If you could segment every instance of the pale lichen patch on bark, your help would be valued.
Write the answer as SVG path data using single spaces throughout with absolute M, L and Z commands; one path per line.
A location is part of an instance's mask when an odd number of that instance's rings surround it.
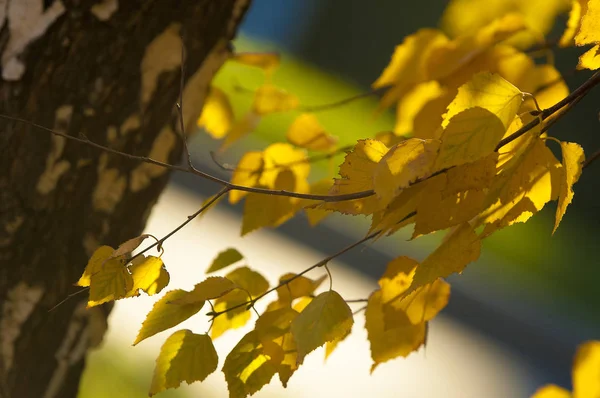
M 37 191 L 42 195 L 46 195 L 55 189 L 58 179 L 66 172 L 70 169 L 71 165 L 67 160 L 59 160 L 62 155 L 66 141 L 63 137 L 51 135 L 51 148 L 47 157 L 45 170 L 41 174 L 36 186 Z M 70 122 L 73 110 L 72 105 L 64 105 L 56 109 L 55 116 L 55 124 L 54 128 L 56 131 L 65 132 L 65 128 Z
M 14 345 L 21 332 L 22 325 L 27 320 L 42 296 L 44 289 L 39 286 L 30 286 L 23 282 L 19 282 L 18 284 L 8 291 L 3 305 L 0 323 L 0 333 L 1 339 L 0 350 L 3 363 L 2 369 L 7 373 L 10 369 L 13 362 L 15 349 Z
M 121 174 L 117 168 L 107 168 L 108 158 L 108 154 L 103 153 L 99 159 L 97 173 L 98 171 L 98 179 L 92 195 L 92 203 L 95 210 L 105 212 L 109 214 L 113 212 L 115 207 L 121 200 L 126 188 L 126 181 L 125 176 Z
M 130 179 L 130 190 L 133 192 L 137 192 L 145 188 L 150 185 L 152 179 L 160 176 L 167 172 L 167 169 L 163 167 L 146 163 L 142 163 L 131 172 Z M 165 126 L 161 131 L 153 143 L 151 150 L 148 157 L 155 160 L 167 163 L 171 152 L 175 146 L 176 141 L 176 137 L 173 131 L 169 126 Z
M 70 367 L 79 362 L 83 357 L 87 350 L 89 339 L 88 326 L 86 321 L 87 317 L 86 310 L 86 303 L 81 301 L 77 306 L 71 319 L 63 340 L 55 355 L 57 365 L 43 396 L 45 398 L 52 398 L 57 397 L 64 383 Z
M 162 73 L 174 70 L 179 68 L 181 64 L 182 41 L 180 35 L 181 24 L 177 23 L 172 23 L 159 35 L 150 42 L 146 48 L 140 67 L 142 79 L 140 97 L 142 108 L 145 108 L 155 92 L 157 85 L 157 80 Z
M 111 126 L 113 125 L 107 127 L 107 139 L 108 143 L 113 143 L 117 140 L 118 136 L 118 132 L 116 126 Z
M 103 0 L 98 3 L 94 4 L 91 8 L 92 14 L 96 16 L 100 21 L 105 21 L 109 20 L 112 15 L 117 11 L 118 7 L 118 0 Z
M 0 235 L 0 247 L 5 247 L 9 245 L 13 242 L 14 235 L 16 231 L 20 228 L 24 221 L 25 220 L 23 216 L 16 216 L 11 219 L 6 221 L 2 226 L 5 233 Z
M 126 136 L 129 132 L 134 131 L 139 129 L 141 125 L 141 120 L 139 114 L 136 113 L 131 115 L 126 119 L 122 123 L 120 127 L 120 132 L 122 136 Z
M 65 8 L 61 0 L 56 0 L 44 11 L 44 2 L 40 0 L 11 0 L 5 6 L 8 23 L 9 38 L 1 57 L 2 69 L 2 76 L 4 80 L 12 81 L 19 80 L 25 71 L 25 65 L 21 62 L 20 57 L 28 45 L 44 34 L 49 27 L 65 12 Z

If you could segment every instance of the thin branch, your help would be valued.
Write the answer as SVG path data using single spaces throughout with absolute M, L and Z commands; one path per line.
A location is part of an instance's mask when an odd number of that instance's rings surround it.
M 364 298 L 362 299 L 357 299 L 347 300 L 343 300 L 347 303 L 359 303 L 368 302 L 369 299 L 368 298 Z
M 388 90 L 394 86 L 392 85 L 386 85 L 358 95 L 334 102 L 332 103 L 314 106 L 303 106 L 298 109 L 305 112 L 312 112 L 312 113 L 330 110 L 347 104 L 361 99 L 384 93 Z
M 591 165 L 591 164 L 599 158 L 600 158 L 600 150 L 598 150 L 594 153 L 587 159 L 586 160 L 582 166 L 582 169 L 584 169 Z
M 377 236 L 382 231 L 377 231 L 370 234 L 337 252 L 329 256 L 290 278 L 280 282 L 279 284 L 253 299 L 231 307 L 219 312 L 214 312 L 214 317 L 245 306 L 252 305 L 262 298 L 282 287 L 287 285 L 296 279 L 313 270 L 316 268 L 324 266 L 330 261 L 365 242 Z

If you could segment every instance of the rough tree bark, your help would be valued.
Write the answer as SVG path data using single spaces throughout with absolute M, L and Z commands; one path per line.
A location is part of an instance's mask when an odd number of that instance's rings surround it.
M 148 156 L 162 161 L 177 162 L 181 157 L 182 148 L 174 105 L 178 98 L 182 39 L 187 52 L 184 104 L 186 126 L 191 127 L 201 108 L 209 80 L 228 55 L 228 44 L 251 0 L 0 0 L 0 113 L 20 117 L 72 135 L 83 134 L 92 141 L 132 154 Z M 101 244 L 116 245 L 141 233 L 152 207 L 167 182 L 168 172 L 155 166 L 141 164 L 54 136 L 26 124 L 2 121 L 0 125 L 0 397 L 76 397 L 87 350 L 102 341 L 109 307 L 85 310 L 86 293 L 76 296 L 49 313 L 50 308 L 76 290 L 73 285 L 81 274 L 90 255 Z

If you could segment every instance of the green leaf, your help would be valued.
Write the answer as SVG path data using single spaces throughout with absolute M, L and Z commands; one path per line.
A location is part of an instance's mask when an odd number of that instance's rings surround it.
M 178 388 L 183 380 L 189 384 L 197 381 L 203 381 L 205 378 L 216 370 L 218 363 L 218 355 L 209 336 L 204 334 L 200 335 L 192 333 L 190 330 L 179 330 L 171 335 L 164 343 L 157 359 L 149 395 L 152 396 L 169 388 Z
M 243 259 L 243 255 L 235 248 L 228 248 L 218 254 L 206 272 L 207 274 L 218 271 Z
M 143 340 L 160 332 L 177 325 L 198 312 L 204 306 L 204 301 L 200 302 L 181 305 L 171 304 L 171 302 L 183 297 L 190 292 L 179 289 L 167 292 L 153 307 L 147 315 L 133 345 L 137 344 Z
M 307 307 L 294 320 L 291 325 L 291 331 L 298 349 L 298 356 L 297 361 L 300 365 L 308 353 L 330 341 L 341 338 L 348 333 L 352 326 L 354 321 L 351 310 L 342 297 L 336 291 L 327 291 L 319 295 L 309 303 Z

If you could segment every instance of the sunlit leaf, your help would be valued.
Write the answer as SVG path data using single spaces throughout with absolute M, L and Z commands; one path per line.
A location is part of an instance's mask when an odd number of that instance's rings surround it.
M 220 139 L 226 136 L 231 129 L 234 123 L 234 114 L 231 105 L 227 96 L 223 91 L 216 87 L 211 86 L 204 102 L 201 114 L 197 122 L 197 126 L 204 129 L 211 136 L 216 139 Z
M 239 162 L 232 176 L 231 181 L 232 184 L 250 187 L 256 186 L 264 170 L 264 162 L 263 153 L 258 151 L 250 151 L 245 153 Z M 229 200 L 232 205 L 240 201 L 248 193 L 244 191 L 234 190 L 229 192 Z
M 96 273 L 99 272 L 102 266 L 108 259 L 114 251 L 113 247 L 107 246 L 101 246 L 95 250 L 92 256 L 89 260 L 82 275 L 75 285 L 85 287 L 90 286 L 91 276 Z
M 344 341 L 351 333 L 351 328 L 346 334 L 331 341 L 330 341 L 325 344 L 325 360 L 333 353 L 340 343 Z
M 354 321 L 351 310 L 342 297 L 336 291 L 327 291 L 319 295 L 311 301 L 308 305 L 292 323 L 291 327 L 291 331 L 298 349 L 298 355 L 297 362 L 302 363 L 306 355 L 315 349 L 323 345 L 327 342 L 332 341 L 345 335 L 351 328 Z
M 218 355 L 209 336 L 204 334 L 202 335 L 192 333 L 190 330 L 180 330 L 170 335 L 162 346 L 159 356 L 156 360 L 156 364 L 150 390 L 150 396 L 154 395 L 169 388 L 177 388 L 184 381 L 190 384 L 196 381 L 203 381 L 205 378 L 216 370 L 218 363 Z
M 179 299 L 171 301 L 172 304 L 177 304 L 177 305 L 198 303 L 218 298 L 223 296 L 235 288 L 235 284 L 229 279 L 222 277 L 210 277 L 195 285 L 193 290 Z
M 547 385 L 537 390 L 531 398 L 572 398 L 571 393 L 563 388 L 556 385 Z
M 389 360 L 399 357 L 406 357 L 412 352 L 418 349 L 425 341 L 425 323 L 413 325 L 406 316 L 399 313 L 398 320 L 393 327 L 386 327 L 384 319 L 383 304 L 380 290 L 377 290 L 370 295 L 365 314 L 365 327 L 367 330 L 373 364 L 371 368 L 372 373 L 378 365 Z
M 231 265 L 243 259 L 243 255 L 235 248 L 228 248 L 218 254 L 209 267 L 206 272 L 207 274 L 210 273 L 215 272 Z
M 384 316 L 386 327 L 394 327 L 398 319 L 398 311 L 404 312 L 412 324 L 417 325 L 432 320 L 447 304 L 450 297 L 450 285 L 440 278 L 431 284 L 423 286 L 419 288 L 407 296 L 401 299 L 393 299 L 388 302 L 384 302 Z
M 580 56 L 578 66 L 577 64 L 577 69 L 581 70 L 582 69 L 596 70 L 600 68 L 600 44 L 597 44 L 589 50 Z
M 244 137 L 250 132 L 255 130 L 257 126 L 261 119 L 261 115 L 258 114 L 253 111 L 250 111 L 232 125 L 229 132 L 225 137 L 224 141 L 219 149 L 221 152 L 226 150 L 232 145 Z
M 286 136 L 286 139 L 293 145 L 315 151 L 321 151 L 325 152 L 330 151 L 335 148 L 338 140 L 336 137 L 329 135 L 319 123 L 316 117 L 312 114 L 305 113 L 298 116 L 292 123 L 288 129 Z
M 177 325 L 195 314 L 202 309 L 204 302 L 198 302 L 189 304 L 181 305 L 172 304 L 171 302 L 179 299 L 185 296 L 188 292 L 179 289 L 167 292 L 160 300 L 155 303 L 152 309 L 147 315 L 137 336 L 133 344 L 134 346 L 145 339 L 170 328 Z
M 109 258 L 114 258 L 122 256 L 128 254 L 132 252 L 143 243 L 144 240 L 151 235 L 144 234 L 137 237 L 130 239 L 119 245 L 118 249 L 115 249 Z
M 582 15 L 582 8 L 585 7 L 588 0 L 570 0 L 571 7 L 568 20 L 566 29 L 559 41 L 559 47 L 565 47 L 570 46 L 574 44 L 574 39 L 576 34 L 579 29 Z
M 596 0 L 589 0 L 584 3 L 581 14 L 582 15 L 579 29 L 575 36 L 575 41 L 576 45 L 580 46 L 588 44 L 594 44 L 600 42 L 600 2 Z
M 145 292 L 149 295 L 153 295 L 161 292 L 168 284 L 170 280 L 169 274 L 165 268 L 161 258 L 153 256 L 144 257 L 143 255 L 134 260 L 130 268 L 133 279 L 133 287 L 127 296 L 139 296 L 139 289 Z
M 578 347 L 573 366 L 573 385 L 575 398 L 590 398 L 600 396 L 600 341 L 588 341 Z
M 565 142 L 561 142 L 562 156 L 563 174 L 564 178 L 561 182 L 559 190 L 558 204 L 556 214 L 556 219 L 553 233 L 555 232 L 567 209 L 573 198 L 574 194 L 572 187 L 578 180 L 582 171 L 582 165 L 585 159 L 583 148 L 578 143 Z
M 298 98 L 294 95 L 282 89 L 270 84 L 265 84 L 257 89 L 254 97 L 253 110 L 257 115 L 265 115 L 273 113 L 289 111 L 297 108 L 300 104 Z
M 124 263 L 119 259 L 112 258 L 101 263 L 97 271 L 92 274 L 90 278 L 90 288 L 87 308 L 99 305 L 106 302 L 115 300 L 126 297 L 127 293 L 133 288 L 133 279 Z
M 321 284 L 325 280 L 326 276 L 324 276 L 316 280 L 312 280 L 304 276 L 297 276 L 293 273 L 288 273 L 281 276 L 279 280 L 280 284 L 288 281 L 293 278 L 293 280 L 278 288 L 277 291 L 279 301 L 286 304 L 291 305 L 292 301 L 298 298 L 311 295 Z

